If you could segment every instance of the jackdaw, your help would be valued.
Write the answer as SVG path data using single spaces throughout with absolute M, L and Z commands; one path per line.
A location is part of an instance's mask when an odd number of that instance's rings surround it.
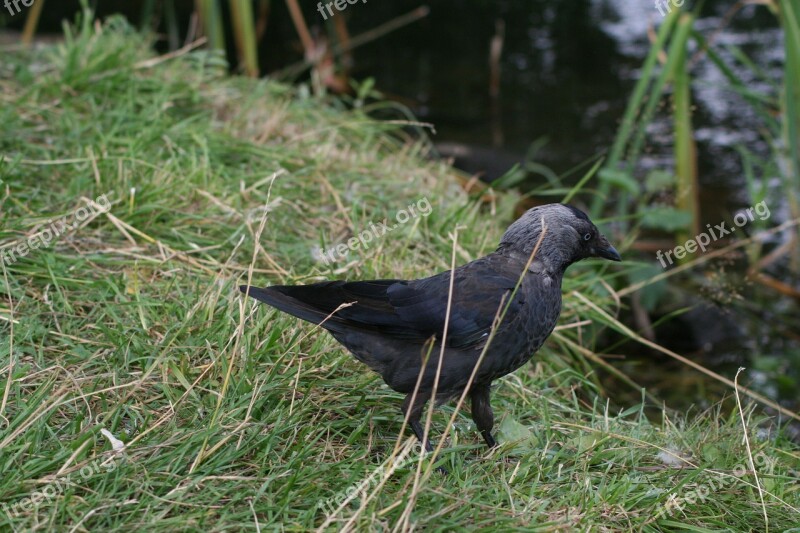
M 462 394 L 487 342 L 489 346 L 469 389 L 472 417 L 488 446 L 497 446 L 491 432 L 494 421 L 490 400 L 490 386 L 493 381 L 515 370 L 528 361 L 553 331 L 561 311 L 561 283 L 566 268 L 575 262 L 592 256 L 620 262 L 620 255 L 583 212 L 569 205 L 551 204 L 530 209 L 508 228 L 495 252 L 449 271 L 418 280 L 328 281 L 308 285 L 257 287 L 242 285 L 240 290 L 262 302 L 326 329 L 359 360 L 378 373 L 391 388 L 406 395 L 401 409 L 417 437 L 430 452 L 430 444 L 424 440 L 420 421 L 424 406 L 432 396 L 443 339 L 445 344 L 435 400 L 437 404 Z M 454 276 L 449 321 L 446 319 L 451 272 Z

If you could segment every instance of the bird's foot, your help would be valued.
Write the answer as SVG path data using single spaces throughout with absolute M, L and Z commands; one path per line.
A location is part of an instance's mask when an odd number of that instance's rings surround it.
M 429 440 L 426 440 L 425 443 L 424 447 L 429 455 L 433 455 L 433 448 Z M 437 473 L 438 471 L 442 476 L 447 476 L 449 473 L 444 467 L 438 466 L 436 468 Z

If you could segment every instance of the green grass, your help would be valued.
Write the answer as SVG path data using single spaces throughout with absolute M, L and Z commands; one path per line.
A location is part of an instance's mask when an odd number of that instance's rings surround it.
M 605 282 L 624 282 L 627 267 L 583 263 L 569 271 L 561 327 L 531 364 L 498 382 L 493 398 L 502 447 L 488 453 L 467 414 L 458 413 L 439 460 L 451 475 L 424 474 L 428 461 L 403 465 L 382 483 L 369 483 L 363 492 L 348 492 L 390 459 L 402 421 L 398 410 L 400 398 L 328 336 L 293 318 L 245 300 L 235 287 L 251 278 L 254 284 L 307 282 L 328 278 L 421 277 L 448 268 L 453 244 L 448 235 L 460 224 L 455 258 L 460 264 L 492 251 L 512 215 L 516 197 L 506 192 L 487 205 L 463 192 L 446 166 L 420 158 L 423 147 L 395 124 L 378 123 L 357 112 L 272 82 L 227 77 L 215 54 L 197 52 L 155 62 L 146 41 L 117 19 L 97 30 L 87 22 L 59 46 L 26 53 L 4 51 L 0 71 L 0 188 L 0 248 L 21 241 L 104 193 L 114 202 L 110 211 L 2 269 L 0 299 L 0 530 L 219 531 L 328 528 L 453 530 L 457 528 L 571 530 L 765 529 L 782 530 L 798 524 L 800 453 L 756 405 L 745 405 L 745 419 L 765 503 L 762 507 L 755 476 L 736 467 L 749 464 L 739 412 L 717 406 L 706 411 L 645 417 L 653 402 L 610 408 L 598 383 L 597 368 L 613 368 L 602 355 L 602 332 L 611 323 L 579 295 L 613 316 L 619 309 Z M 329 269 L 314 258 L 314 249 L 346 241 L 352 234 L 424 197 L 434 206 L 430 216 L 415 220 Z M 433 416 L 433 436 L 439 437 L 454 409 L 448 404 Z M 102 427 L 127 444 L 115 455 Z M 319 508 L 322 502 L 335 503 L 335 514 Z M 663 513 L 670 500 L 681 507 Z

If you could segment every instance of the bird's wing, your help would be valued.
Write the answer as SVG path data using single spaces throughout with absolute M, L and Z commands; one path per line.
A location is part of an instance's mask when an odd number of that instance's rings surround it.
M 335 332 L 353 329 L 378 332 L 383 335 L 405 341 L 422 343 L 433 336 L 442 337 L 447 309 L 450 275 L 450 271 L 428 278 L 413 281 L 387 280 L 349 282 L 337 281 L 298 286 L 275 286 L 264 289 L 249 287 L 250 295 L 281 310 Z M 479 260 L 456 269 L 447 340 L 447 345 L 456 348 L 466 347 L 477 343 L 488 334 L 500 306 L 514 288 L 519 274 L 508 268 L 498 267 L 494 262 Z M 522 301 L 517 296 L 510 311 L 515 311 Z M 337 310 L 342 304 L 353 304 Z
M 454 348 L 462 348 L 477 344 L 487 336 L 498 313 L 507 301 L 517 282 L 519 273 L 514 274 L 507 269 L 499 270 L 491 265 L 476 262 L 456 270 L 447 333 L 447 345 Z M 425 331 L 425 338 L 435 335 L 441 339 L 447 315 L 450 273 L 446 272 L 436 276 L 412 282 L 391 285 L 387 290 L 390 302 L 397 316 L 416 331 Z M 512 313 L 516 312 L 521 301 L 518 293 L 508 310 Z

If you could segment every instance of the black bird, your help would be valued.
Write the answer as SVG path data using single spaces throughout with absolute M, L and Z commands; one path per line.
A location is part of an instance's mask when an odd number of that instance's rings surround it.
M 494 447 L 496 443 L 491 433 L 494 421 L 490 401 L 490 382 L 515 370 L 529 360 L 553 331 L 561 310 L 561 281 L 567 267 L 583 258 L 598 257 L 620 262 L 620 255 L 583 212 L 569 205 L 550 204 L 530 209 L 508 228 L 495 252 L 455 269 L 451 307 L 442 366 L 435 399 L 437 404 L 462 394 L 487 341 L 500 308 L 507 307 L 469 390 L 472 417 L 488 446 Z M 401 409 L 417 437 L 430 450 L 430 444 L 424 441 L 420 419 L 425 404 L 432 396 L 446 318 L 451 270 L 427 278 L 415 280 L 330 281 L 306 285 L 259 288 L 242 285 L 241 291 L 280 310 L 325 328 L 359 360 L 378 373 L 391 388 L 407 395 Z M 522 276 L 542 233 L 543 225 L 546 230 L 527 272 Z M 428 360 L 415 398 L 414 391 L 426 356 Z

